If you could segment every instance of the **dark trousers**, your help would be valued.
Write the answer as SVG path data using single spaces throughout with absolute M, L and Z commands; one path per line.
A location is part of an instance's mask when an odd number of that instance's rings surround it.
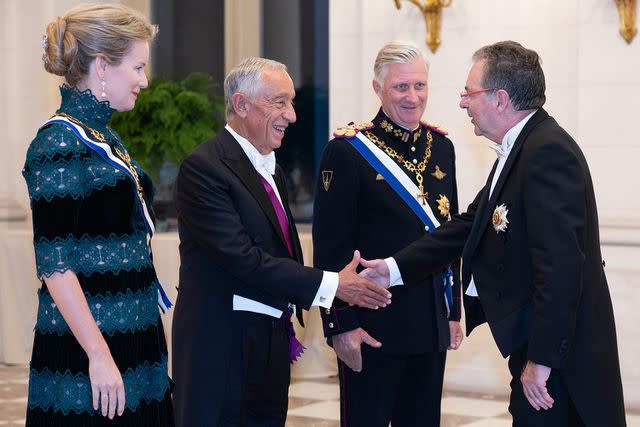
M 547 389 L 554 402 L 552 408 L 547 410 L 541 409 L 537 412 L 530 404 L 524 394 L 520 376 L 527 361 L 527 348 L 526 346 L 512 354 L 509 358 L 509 369 L 512 376 L 509 410 L 513 417 L 513 427 L 571 427 L 585 426 L 577 412 L 565 385 L 561 373 L 557 370 L 553 369 L 547 382 Z
M 284 427 L 288 404 L 288 391 L 290 378 L 289 341 L 285 320 L 255 313 L 235 311 L 233 327 L 234 331 L 234 342 L 238 349 L 238 357 L 232 359 L 230 369 L 238 374 L 232 376 L 232 380 L 240 382 L 241 387 L 231 387 L 235 392 L 226 397 L 218 427 Z
M 409 355 L 384 354 L 380 349 L 374 349 L 362 344 L 363 368 L 360 373 L 354 372 L 338 359 L 340 381 L 341 409 L 341 427 L 388 427 L 391 421 L 392 427 L 436 427 L 440 425 L 440 408 L 446 351 Z

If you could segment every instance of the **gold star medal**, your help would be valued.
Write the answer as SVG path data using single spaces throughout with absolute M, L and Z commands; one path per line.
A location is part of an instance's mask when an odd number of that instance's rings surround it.
M 444 217 L 450 218 L 450 202 L 446 196 L 441 194 L 440 195 L 440 196 L 438 200 L 437 199 L 439 213 Z

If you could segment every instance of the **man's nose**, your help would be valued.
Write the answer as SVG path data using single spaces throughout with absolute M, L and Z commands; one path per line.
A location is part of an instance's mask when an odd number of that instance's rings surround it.
M 295 122 L 297 118 L 295 110 L 293 104 L 289 104 L 283 115 L 283 116 L 289 123 L 293 123 Z

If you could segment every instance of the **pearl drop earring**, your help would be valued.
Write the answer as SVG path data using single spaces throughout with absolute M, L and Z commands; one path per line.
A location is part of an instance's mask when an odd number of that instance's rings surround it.
M 105 87 L 106 83 L 104 79 L 101 79 L 102 90 L 101 95 L 102 98 L 106 98 L 106 96 Z

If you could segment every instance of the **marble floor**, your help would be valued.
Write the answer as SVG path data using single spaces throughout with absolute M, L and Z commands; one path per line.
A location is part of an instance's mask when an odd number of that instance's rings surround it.
M 290 390 L 289 414 L 286 427 L 339 427 L 339 391 L 336 377 L 326 379 L 293 381 Z M 512 425 L 507 409 L 507 400 L 503 397 L 485 396 L 476 394 L 445 392 L 442 402 L 442 427 L 505 427 Z M 27 384 L 27 370 L 25 366 L 10 366 L 0 364 L 0 426 L 18 427 L 24 425 Z M 640 427 L 640 414 L 628 414 L 627 422 L 629 427 Z

